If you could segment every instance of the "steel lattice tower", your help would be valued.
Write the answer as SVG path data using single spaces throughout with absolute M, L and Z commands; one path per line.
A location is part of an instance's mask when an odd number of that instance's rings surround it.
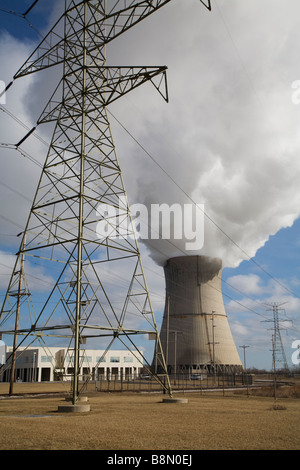
M 10 281 L 1 311 L 0 326 L 2 334 L 13 334 L 12 381 L 16 351 L 27 339 L 42 340 L 49 335 L 68 338 L 74 359 L 73 404 L 77 402 L 79 395 L 79 370 L 83 347 L 88 338 L 107 338 L 107 350 L 116 339 L 129 349 L 140 352 L 134 341 L 136 335 L 155 334 L 156 361 L 162 374 L 152 370 L 154 376 L 168 393 L 172 393 L 133 226 L 121 171 L 111 133 L 106 106 L 149 80 L 167 101 L 166 67 L 106 67 L 106 45 L 170 1 L 154 0 L 133 1 L 123 0 L 70 0 L 65 2 L 65 12 L 32 54 L 15 75 L 15 79 L 61 64 L 63 71 L 61 80 L 36 124 L 54 122 L 55 128 Z M 32 259 L 37 261 L 42 269 L 53 276 L 54 282 L 46 296 L 38 293 L 39 310 L 31 299 L 33 291 L 28 282 L 26 272 Z M 210 10 L 210 5 L 200 1 Z
M 280 327 L 279 310 L 284 310 L 279 307 L 285 303 L 277 303 L 275 302 L 271 304 L 265 304 L 270 306 L 271 308 L 267 309 L 273 311 L 273 320 L 266 320 L 270 322 L 272 321 L 274 326 L 273 328 L 272 343 L 272 348 L 273 362 L 274 372 L 279 364 L 281 364 L 281 369 L 288 371 L 289 369 L 285 353 L 281 336 Z

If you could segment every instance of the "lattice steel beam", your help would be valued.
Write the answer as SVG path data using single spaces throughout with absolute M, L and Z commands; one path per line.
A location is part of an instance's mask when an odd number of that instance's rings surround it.
M 14 331 L 15 339 L 18 333 L 24 335 L 21 344 L 29 336 L 39 336 L 45 331 L 66 329 L 63 319 L 68 318 L 68 333 L 63 335 L 74 339 L 74 371 L 73 404 L 79 399 L 79 361 L 82 338 L 105 336 L 110 332 L 115 338 L 129 339 L 128 349 L 134 344 L 130 336 L 153 331 L 156 338 L 156 358 L 163 371 L 165 382 L 155 373 L 157 379 L 168 393 L 172 393 L 145 277 L 120 167 L 116 153 L 106 109 L 107 105 L 147 82 L 151 82 L 167 101 L 166 67 L 106 67 L 105 45 L 168 3 L 170 0 L 137 1 L 119 0 L 88 0 L 76 2 L 72 0 L 59 20 L 14 77 L 18 78 L 58 64 L 63 63 L 62 79 L 37 123 L 54 121 L 56 125 L 30 213 L 14 269 L 1 311 L 0 320 L 9 319 L 16 312 L 15 287 L 24 271 L 20 269 L 20 263 L 25 257 L 24 278 L 30 257 L 39 260 L 40 267 L 54 276 L 46 296 L 38 295 L 42 305 L 37 312 L 28 311 L 27 324 L 23 313 L 19 328 Z M 86 329 L 95 331 L 94 335 L 86 334 Z M 26 298 L 30 297 L 28 288 Z

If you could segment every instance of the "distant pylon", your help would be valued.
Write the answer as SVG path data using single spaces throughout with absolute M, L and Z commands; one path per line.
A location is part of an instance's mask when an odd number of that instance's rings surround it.
M 280 331 L 280 327 L 279 310 L 284 310 L 279 307 L 285 303 L 279 303 L 275 302 L 270 304 L 265 304 L 271 308 L 266 309 L 273 312 L 273 320 L 266 320 L 270 322 L 272 321 L 274 326 L 273 325 L 272 345 L 273 361 L 273 365 L 274 369 L 282 369 L 288 371 L 289 369 L 284 349 L 283 345 Z M 280 366 L 282 367 L 277 367 Z

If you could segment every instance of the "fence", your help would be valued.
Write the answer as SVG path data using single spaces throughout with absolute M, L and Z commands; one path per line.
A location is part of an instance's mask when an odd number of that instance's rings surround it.
M 206 375 L 201 375 L 196 378 L 191 378 L 185 375 L 179 376 L 175 378 L 170 377 L 171 386 L 173 391 L 181 391 L 204 390 L 218 388 L 241 387 L 252 384 L 252 375 L 248 374 L 226 374 L 222 375 L 204 374 Z M 162 385 L 150 375 L 148 379 L 140 378 L 134 380 L 126 379 L 117 380 L 117 378 L 110 380 L 105 380 L 102 378 L 92 382 L 95 386 L 95 390 L 101 392 L 158 392 L 162 390 Z M 91 384 L 90 382 L 89 389 L 90 389 Z

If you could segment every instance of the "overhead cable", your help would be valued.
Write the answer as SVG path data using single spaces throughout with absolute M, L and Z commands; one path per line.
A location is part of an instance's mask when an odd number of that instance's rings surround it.
M 288 291 L 296 297 L 300 298 L 296 293 L 291 290 L 286 286 L 279 281 L 267 271 L 256 261 L 241 247 L 232 238 L 201 208 L 196 202 L 173 178 L 158 162 L 132 134 L 117 118 L 112 112 L 108 110 L 109 113 L 123 129 L 136 143 L 146 154 L 176 186 L 195 206 L 197 209 L 201 210 L 206 218 L 210 220 L 223 235 L 229 239 L 231 243 L 235 245 L 245 256 L 267 275 L 283 288 Z

